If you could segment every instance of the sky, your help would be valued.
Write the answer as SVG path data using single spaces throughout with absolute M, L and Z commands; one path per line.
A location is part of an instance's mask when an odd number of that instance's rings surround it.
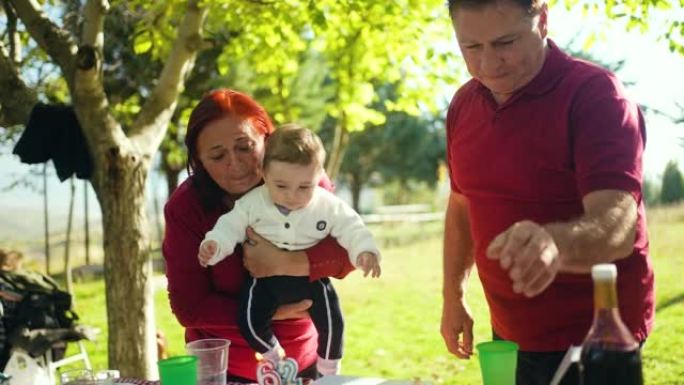
M 662 32 L 656 28 L 644 34 L 637 31 L 625 32 L 624 25 L 614 22 L 609 22 L 602 16 L 584 16 L 578 11 L 567 12 L 563 7 L 551 7 L 549 24 L 551 37 L 562 47 L 574 42 L 574 47 L 580 50 L 590 33 L 599 31 L 602 35 L 589 50 L 592 55 L 606 62 L 625 61 L 624 67 L 617 75 L 622 81 L 635 84 L 628 87 L 628 91 L 640 104 L 678 116 L 684 115 L 684 111 L 678 109 L 675 102 L 679 100 L 684 108 L 684 56 L 670 53 L 665 41 L 657 41 L 658 34 Z M 35 186 L 41 186 L 41 178 L 36 176 L 28 177 L 30 170 L 42 170 L 42 167 L 32 167 L 21 164 L 16 156 L 12 155 L 9 147 L 0 148 L 0 209 L 5 215 L 3 221 L 21 222 L 27 218 L 39 217 L 42 207 L 42 196 L 37 189 L 18 186 L 8 191 L 4 188 L 19 179 L 29 180 Z M 645 177 L 659 182 L 667 161 L 676 160 L 684 170 L 684 149 L 680 138 L 684 138 L 684 125 L 677 126 L 665 117 L 650 113 L 646 115 L 648 137 L 644 161 Z M 51 198 L 50 213 L 58 217 L 67 213 L 69 197 L 69 182 L 59 183 L 50 164 L 51 174 L 48 190 Z M 83 182 L 78 182 L 75 216 L 79 219 L 83 214 Z M 148 189 L 158 191 L 162 200 L 165 188 L 162 180 L 158 177 L 152 177 Z M 89 188 L 91 207 L 90 216 L 95 219 L 99 214 L 94 195 Z M 12 238 L 14 234 L 2 234 L 3 228 L 0 222 L 0 240 Z M 661 19 L 657 16 L 650 22 L 654 26 L 662 25 Z M 42 221 L 28 226 L 33 229 L 42 225 Z M 684 12 L 679 10 L 679 19 L 684 21 Z M 456 49 L 455 40 L 448 43 Z
M 608 22 L 605 17 L 593 15 L 585 16 L 579 11 L 568 12 L 557 7 L 550 10 L 550 37 L 562 46 L 566 46 L 574 41 L 574 46 L 580 50 L 589 34 L 598 30 L 600 35 L 590 50 L 593 55 L 606 62 L 625 61 L 624 67 L 617 74 L 621 81 L 634 84 L 628 86 L 627 91 L 639 104 L 684 119 L 684 56 L 669 52 L 666 40 L 657 41 L 662 34 L 665 24 L 662 15 L 655 15 L 650 23 L 654 27 L 645 34 L 635 31 L 626 32 L 624 23 Z M 684 124 L 675 125 L 672 120 L 660 114 L 646 113 L 647 141 L 644 159 L 644 168 L 646 177 L 659 182 L 666 165 L 671 160 L 677 161 L 681 169 L 684 169 Z M 679 20 L 684 20 L 684 10 L 680 9 L 669 14 Z M 680 103 L 682 109 L 678 108 L 676 102 Z

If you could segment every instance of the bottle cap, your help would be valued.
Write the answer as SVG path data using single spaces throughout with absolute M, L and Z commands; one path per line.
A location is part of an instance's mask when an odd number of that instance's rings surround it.
M 617 270 L 615 264 L 606 263 L 608 264 L 597 264 L 592 267 L 592 278 L 595 280 L 615 280 L 617 276 Z

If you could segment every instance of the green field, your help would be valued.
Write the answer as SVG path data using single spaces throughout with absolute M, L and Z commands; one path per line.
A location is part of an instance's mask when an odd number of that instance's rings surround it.
M 364 279 L 358 272 L 336 284 L 343 306 L 346 319 L 346 345 L 342 373 L 349 375 L 376 376 L 399 379 L 418 378 L 438 384 L 480 384 L 479 366 L 476 359 L 462 361 L 448 354 L 439 334 L 441 306 L 441 237 L 439 224 L 421 226 L 413 230 L 405 226 L 395 226 L 389 229 L 378 229 L 378 233 L 387 234 L 384 251 L 383 277 L 378 280 Z M 657 291 L 657 316 L 656 327 L 643 350 L 645 378 L 647 385 L 684 384 L 684 305 L 684 280 L 681 276 L 684 271 L 684 205 L 676 208 L 659 208 L 648 211 L 652 254 L 656 271 Z M 97 342 L 86 344 L 90 357 L 97 368 L 106 367 L 106 322 L 104 308 L 104 289 L 101 281 L 77 284 L 77 309 L 84 323 L 102 328 L 103 332 Z M 156 314 L 158 327 L 168 335 L 170 354 L 183 354 L 183 333 L 170 312 L 165 290 L 156 293 Z M 477 275 L 472 276 L 468 294 L 469 302 L 474 313 L 476 342 L 489 339 L 488 314 Z

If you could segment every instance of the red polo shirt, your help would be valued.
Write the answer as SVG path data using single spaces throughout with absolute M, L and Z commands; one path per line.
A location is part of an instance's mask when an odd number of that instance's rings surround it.
M 452 100 L 447 117 L 448 162 L 453 190 L 464 195 L 468 201 L 477 268 L 490 309 L 492 327 L 502 338 L 518 342 L 524 351 L 557 351 L 567 349 L 570 344 L 579 344 L 589 329 L 593 315 L 593 285 L 589 274 L 559 274 L 551 286 L 533 299 L 513 292 L 511 280 L 497 262 L 487 259 L 485 252 L 491 240 L 516 222 L 527 219 L 541 224 L 574 219 L 583 214 L 582 197 L 592 191 L 608 189 L 628 191 L 637 199 L 638 207 L 636 238 L 632 255 L 617 262 L 619 306 L 622 318 L 638 340 L 644 340 L 652 327 L 654 316 L 654 280 L 651 262 L 647 253 L 648 244 L 644 206 L 641 198 L 642 156 L 645 140 L 644 121 L 636 103 L 628 99 L 622 86 L 612 73 L 590 63 L 569 57 L 549 39 L 549 48 L 543 67 L 534 79 L 503 104 L 497 105 L 489 90 L 473 78 L 459 89 Z

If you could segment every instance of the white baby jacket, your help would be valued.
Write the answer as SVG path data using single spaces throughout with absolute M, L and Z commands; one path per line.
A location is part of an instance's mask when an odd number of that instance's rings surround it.
M 236 245 L 246 240 L 245 230 L 249 225 L 259 234 L 280 248 L 288 250 L 299 250 L 308 249 L 329 235 L 333 236 L 348 252 L 352 265 L 356 266 L 356 259 L 361 252 L 373 252 L 380 262 L 380 254 L 372 235 L 365 226 L 360 216 L 347 204 L 332 193 L 320 187 L 316 187 L 311 201 L 306 207 L 283 214 L 271 200 L 266 186 L 262 185 L 254 189 L 236 201 L 234 208 L 219 218 L 213 229 L 206 234 L 203 243 L 209 240 L 215 240 L 219 246 L 217 251 L 207 264 L 213 265 L 232 253 Z

